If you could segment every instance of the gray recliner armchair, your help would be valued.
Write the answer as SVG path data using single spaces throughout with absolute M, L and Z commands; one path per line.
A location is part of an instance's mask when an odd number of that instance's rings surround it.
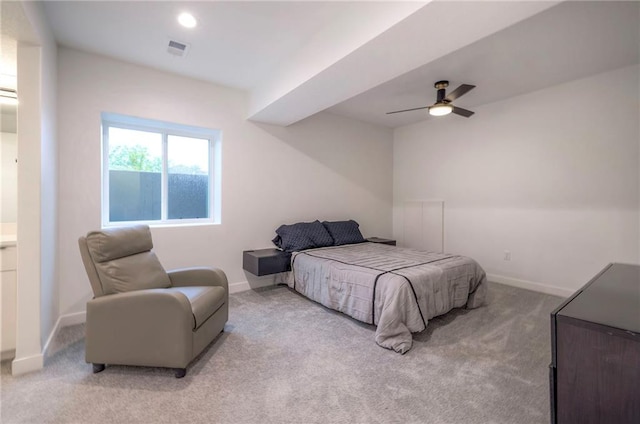
M 228 318 L 228 283 L 224 271 L 214 268 L 186 268 L 166 272 L 152 250 L 153 246 L 149 227 L 143 224 L 130 227 L 112 228 L 90 232 L 79 240 L 81 256 L 95 297 L 87 303 L 86 332 L 86 361 L 93 363 L 93 373 L 103 371 L 106 364 L 149 366 L 174 368 L 176 377 L 184 377 L 187 365 L 223 330 Z

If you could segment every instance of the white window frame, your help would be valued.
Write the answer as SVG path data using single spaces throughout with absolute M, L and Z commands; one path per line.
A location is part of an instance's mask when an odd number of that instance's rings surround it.
M 101 113 L 102 125 L 102 191 L 101 195 L 102 203 L 102 228 L 135 224 L 145 224 L 156 227 L 161 226 L 217 224 L 221 224 L 221 131 L 217 130 L 171 123 L 110 113 Z M 161 208 L 161 220 L 122 221 L 109 222 L 109 144 L 108 135 L 110 127 L 157 133 L 162 134 Z M 168 219 L 168 139 L 169 135 L 203 139 L 208 139 L 209 145 L 208 202 L 209 217 L 205 218 L 179 219 Z

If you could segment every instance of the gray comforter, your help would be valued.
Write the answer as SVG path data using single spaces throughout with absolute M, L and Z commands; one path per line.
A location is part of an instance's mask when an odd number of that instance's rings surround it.
M 412 332 L 419 332 L 425 329 L 429 319 L 459 307 L 476 308 L 484 302 L 486 294 L 486 276 L 484 270 L 472 259 L 461 256 L 428 252 L 374 243 L 363 243 L 334 247 L 306 250 L 292 254 L 292 270 L 285 279 L 290 288 L 327 307 L 344 313 L 358 320 L 377 326 L 375 341 L 381 346 L 405 354 L 412 346 Z

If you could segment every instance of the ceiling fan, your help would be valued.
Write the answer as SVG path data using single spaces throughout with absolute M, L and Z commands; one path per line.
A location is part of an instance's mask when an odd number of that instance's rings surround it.
M 437 102 L 431 106 L 427 106 L 389 112 L 386 114 L 392 114 L 423 109 L 428 109 L 431 116 L 443 116 L 452 113 L 468 118 L 474 114 L 474 112 L 459 107 L 453 106 L 452 102 L 476 87 L 473 85 L 463 84 L 445 96 L 447 86 L 448 88 L 449 82 L 444 80 L 435 83 L 434 86 L 437 90 Z

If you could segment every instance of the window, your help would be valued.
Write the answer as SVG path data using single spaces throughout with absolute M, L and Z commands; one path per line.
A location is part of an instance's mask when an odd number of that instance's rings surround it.
M 103 185 L 102 206 L 103 226 L 118 225 L 125 223 L 170 224 L 220 223 L 220 131 L 112 114 L 102 113 L 103 160 Z

